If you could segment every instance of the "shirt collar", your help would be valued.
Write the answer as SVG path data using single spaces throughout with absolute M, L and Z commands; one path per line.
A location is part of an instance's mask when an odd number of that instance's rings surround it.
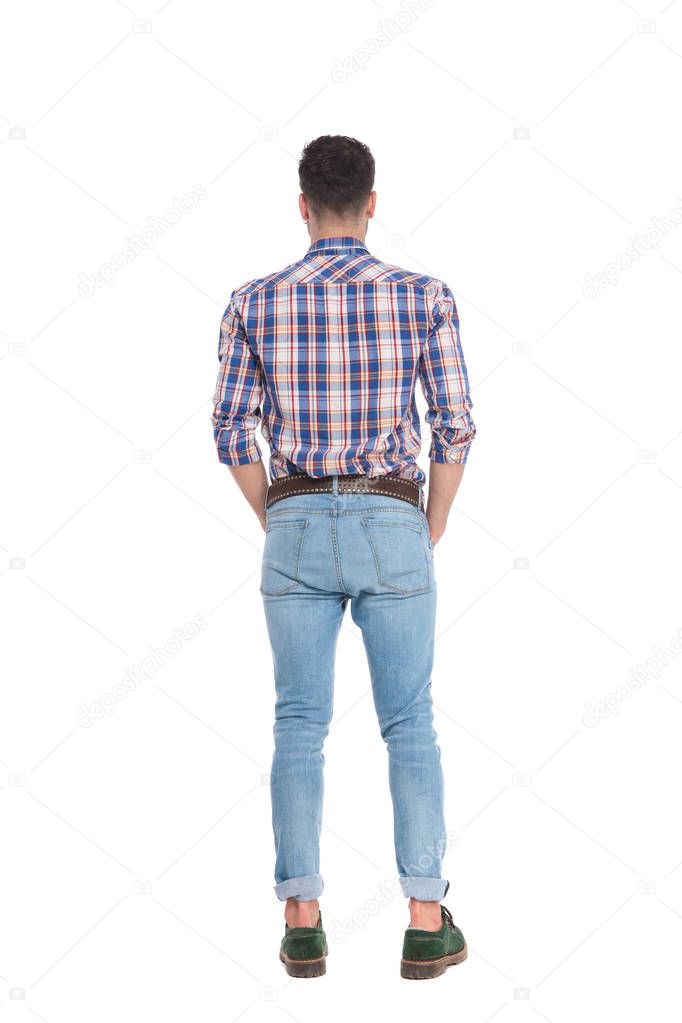
M 330 236 L 319 239 L 310 245 L 306 253 L 306 257 L 317 254 L 321 252 L 356 252 L 369 254 L 369 250 L 362 240 L 353 236 Z

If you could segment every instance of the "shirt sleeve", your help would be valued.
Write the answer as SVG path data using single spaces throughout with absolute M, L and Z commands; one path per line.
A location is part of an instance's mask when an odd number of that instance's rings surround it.
M 431 429 L 430 461 L 466 464 L 471 444 L 476 434 L 476 428 L 470 413 L 473 404 L 470 399 L 467 372 L 460 340 L 458 315 L 453 294 L 444 282 L 439 282 L 431 310 L 430 328 L 419 361 L 419 377 L 428 408 L 425 418 Z
M 235 301 L 233 293 L 221 323 L 218 356 L 220 365 L 214 399 L 214 408 L 212 418 L 215 441 L 220 462 L 229 465 L 243 465 L 261 460 L 261 450 L 256 439 L 256 429 L 261 417 L 261 404 L 263 395 L 261 365 L 248 342 L 240 311 Z

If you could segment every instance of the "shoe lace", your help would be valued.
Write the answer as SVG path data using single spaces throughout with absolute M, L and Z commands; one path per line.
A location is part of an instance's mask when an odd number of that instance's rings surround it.
M 455 926 L 453 918 L 451 913 L 448 908 L 441 904 L 442 911 L 450 927 L 454 928 Z

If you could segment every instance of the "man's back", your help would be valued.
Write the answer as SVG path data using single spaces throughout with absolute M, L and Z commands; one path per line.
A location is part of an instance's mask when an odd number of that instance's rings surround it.
M 272 275 L 248 282 L 233 292 L 221 326 L 220 348 L 221 370 L 216 395 L 215 433 L 220 459 L 232 465 L 261 458 L 254 431 L 260 419 L 262 433 L 272 450 L 270 474 L 271 480 L 302 472 L 315 477 L 341 473 L 359 473 L 370 476 L 394 475 L 423 483 L 426 477 L 417 462 L 422 441 L 414 390 L 419 379 L 428 404 L 427 421 L 432 428 L 431 461 L 464 462 L 475 434 L 454 298 L 444 282 L 385 263 L 371 255 L 363 240 L 350 236 L 332 236 L 313 242 L 303 258 Z

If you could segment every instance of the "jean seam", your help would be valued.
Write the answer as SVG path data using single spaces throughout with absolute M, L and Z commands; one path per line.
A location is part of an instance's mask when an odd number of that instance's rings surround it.
M 388 514 L 392 513 L 405 514 L 407 509 L 383 505 L 364 507 L 360 509 L 338 509 L 334 511 L 330 508 L 320 508 L 302 507 L 298 506 L 285 509 L 281 509 L 273 513 L 269 518 L 275 518 L 279 515 L 284 515 L 304 512 L 307 514 L 312 514 L 345 516 L 346 515 L 351 516 L 373 514 Z

